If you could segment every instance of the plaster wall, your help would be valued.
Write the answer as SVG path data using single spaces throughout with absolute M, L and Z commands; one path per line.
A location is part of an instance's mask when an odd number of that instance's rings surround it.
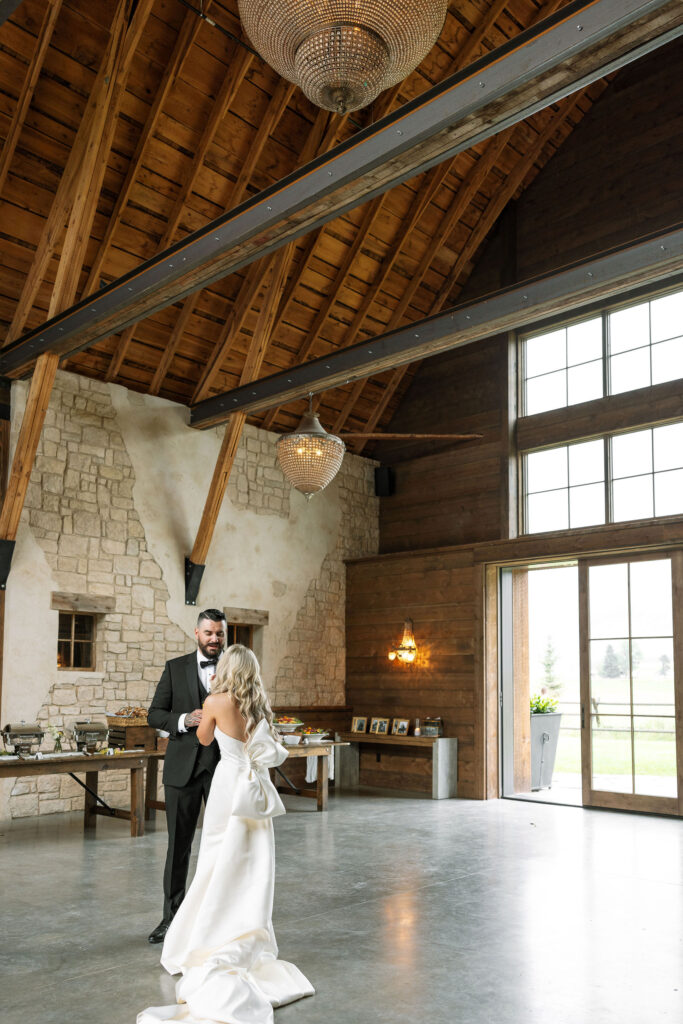
M 188 410 L 162 399 L 134 394 L 123 388 L 60 372 L 52 395 L 24 509 L 7 590 L 2 719 L 36 721 L 67 729 L 82 715 L 101 718 L 125 703 L 148 703 L 166 659 L 192 649 L 196 613 L 201 606 L 267 610 L 270 619 L 262 634 L 262 669 L 273 704 L 342 704 L 344 700 L 344 652 L 345 558 L 375 553 L 378 545 L 378 511 L 371 460 L 346 455 L 341 472 L 327 490 L 308 502 L 285 483 L 275 458 L 276 435 L 246 426 L 209 553 L 196 609 L 184 604 L 183 558 L 191 550 L 222 438 L 222 427 L 199 433 L 188 426 Z M 56 666 L 58 612 L 49 607 L 53 591 L 114 596 L 115 610 L 97 619 L 97 671 L 63 671 Z M 81 808 L 82 792 L 69 777 L 47 777 L 5 783 L 0 790 L 0 818 Z M 12 388 L 12 450 L 16 442 L 28 386 L 16 381 Z M 127 783 L 124 772 L 102 775 L 102 791 L 125 799 Z

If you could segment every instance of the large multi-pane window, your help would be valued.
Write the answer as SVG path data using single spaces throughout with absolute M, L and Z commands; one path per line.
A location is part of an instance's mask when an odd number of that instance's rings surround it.
M 524 532 L 533 533 L 576 528 L 637 519 L 683 514 L 683 422 L 605 436 L 594 440 L 573 443 L 525 454 L 523 458 L 524 484 Z
M 523 336 L 523 415 L 531 415 L 665 382 L 683 377 L 683 290 L 633 305 L 612 310 L 563 326 Z

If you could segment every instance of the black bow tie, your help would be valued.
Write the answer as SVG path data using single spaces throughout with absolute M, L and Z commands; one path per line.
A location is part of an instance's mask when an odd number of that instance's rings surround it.
M 209 666 L 216 666 L 218 658 L 213 658 L 215 659 L 211 659 L 200 661 L 200 666 L 203 670 Z

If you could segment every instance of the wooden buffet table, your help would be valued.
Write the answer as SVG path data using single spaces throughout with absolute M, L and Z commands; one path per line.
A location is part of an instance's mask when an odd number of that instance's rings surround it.
M 293 747 L 287 747 L 288 753 L 288 760 L 312 756 L 317 757 L 317 779 L 315 788 L 300 788 L 291 783 L 282 770 L 283 766 L 275 770 L 287 783 L 287 787 L 277 786 L 278 792 L 285 794 L 293 792 L 297 795 L 316 798 L 318 811 L 326 811 L 328 807 L 329 783 L 329 758 L 333 753 L 334 747 L 349 747 L 348 742 L 328 741 L 313 745 L 301 745 Z
M 20 778 L 52 774 L 70 774 L 85 790 L 84 817 L 84 829 L 88 831 L 94 829 L 97 815 L 101 815 L 130 820 L 131 837 L 144 836 L 144 821 L 153 815 L 153 809 L 158 803 L 149 804 L 151 795 L 156 796 L 156 780 L 159 758 L 163 757 L 163 753 L 141 749 L 123 752 L 117 755 L 85 754 L 45 755 L 41 758 L 30 757 L 17 759 L 5 757 L 0 758 L 0 778 Z M 98 795 L 98 777 L 100 772 L 108 770 L 129 770 L 131 778 L 131 805 L 129 809 L 112 808 Z M 85 773 L 85 784 L 76 776 Z M 145 791 L 145 768 L 147 768 L 147 786 Z M 149 785 L 154 778 L 154 789 Z
M 360 745 L 370 744 L 380 747 L 408 748 L 413 747 L 431 748 L 432 776 L 432 799 L 442 799 L 455 797 L 457 790 L 457 738 L 444 737 L 380 735 L 364 733 L 342 733 L 339 737 L 348 749 L 340 751 L 339 768 L 336 784 L 339 788 L 355 788 L 359 785 L 360 773 Z
M 84 829 L 87 833 L 95 827 L 97 814 L 129 820 L 131 837 L 144 836 L 145 820 L 154 820 L 156 809 L 165 810 L 165 803 L 157 798 L 159 761 L 164 757 L 164 751 L 138 749 L 122 752 L 116 755 L 86 754 L 45 755 L 40 758 L 31 757 L 19 758 L 0 757 L 0 778 L 20 778 L 52 774 L 69 774 L 85 789 L 84 814 Z M 327 811 L 329 787 L 329 757 L 334 746 L 347 745 L 330 742 L 312 746 L 288 747 L 288 759 L 315 756 L 318 760 L 317 783 L 312 789 L 299 789 L 292 784 L 287 788 L 277 786 L 278 790 L 285 793 L 293 791 L 299 795 L 316 797 L 318 811 Z M 129 809 L 111 807 L 98 795 L 98 778 L 100 771 L 130 770 L 131 792 L 131 805 Z M 85 783 L 76 776 L 85 774 Z

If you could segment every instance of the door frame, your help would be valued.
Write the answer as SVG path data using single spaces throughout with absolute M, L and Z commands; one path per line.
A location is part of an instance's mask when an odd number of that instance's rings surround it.
M 616 809 L 683 816 L 683 551 L 660 549 L 643 552 L 636 552 L 578 559 L 579 583 L 580 696 L 582 783 L 582 802 L 585 807 Z M 661 797 L 638 794 L 613 793 L 592 788 L 591 718 L 590 709 L 590 661 L 588 569 L 597 565 L 618 564 L 667 559 L 671 561 L 674 665 L 674 696 L 678 797 Z

